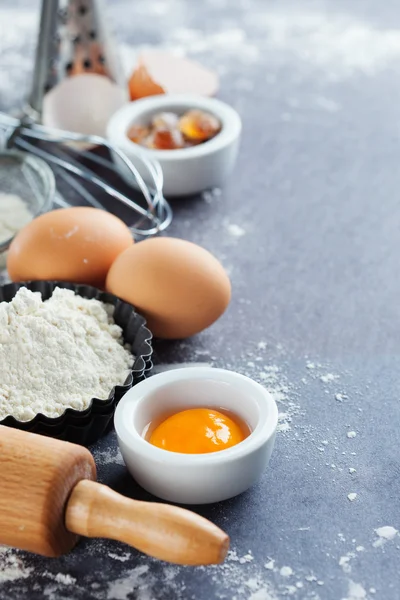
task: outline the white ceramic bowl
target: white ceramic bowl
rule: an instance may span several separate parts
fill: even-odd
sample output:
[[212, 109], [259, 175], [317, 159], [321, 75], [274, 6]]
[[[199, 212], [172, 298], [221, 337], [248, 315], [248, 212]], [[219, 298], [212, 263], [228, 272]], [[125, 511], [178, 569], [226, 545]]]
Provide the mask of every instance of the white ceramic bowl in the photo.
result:
[[[119, 109], [110, 120], [107, 127], [107, 136], [110, 142], [116, 146], [128, 156], [139, 171], [144, 180], [148, 183], [148, 173], [139, 157], [142, 155], [157, 160], [161, 166], [164, 177], [164, 196], [182, 196], [191, 195], [207, 189], [221, 186], [232, 172], [238, 153], [241, 130], [241, 118], [232, 107], [217, 99], [188, 95], [157, 95], [132, 102]], [[222, 122], [222, 129], [214, 138], [202, 144], [189, 148], [177, 150], [154, 150], [145, 148], [131, 141], [127, 136], [127, 131], [132, 124], [147, 124], [155, 114], [161, 111], [171, 111], [181, 115], [191, 108], [204, 110], [213, 114]], [[126, 168], [120, 161], [116, 160], [122, 174], [126, 175]]]
[[[195, 367], [172, 370], [153, 376], [138, 384], [126, 393], [117, 407], [114, 420], [120, 449], [126, 465], [131, 474], [142, 487], [162, 499], [183, 504], [204, 504], [225, 500], [243, 492], [258, 480], [267, 466], [273, 449], [278, 419], [278, 409], [272, 396], [260, 385], [247, 377], [230, 371], [208, 367]], [[189, 454], [170, 452], [152, 445], [141, 435], [150, 422], [191, 407], [211, 407], [229, 410], [248, 423], [252, 432], [244, 441], [228, 449], [206, 454]]]

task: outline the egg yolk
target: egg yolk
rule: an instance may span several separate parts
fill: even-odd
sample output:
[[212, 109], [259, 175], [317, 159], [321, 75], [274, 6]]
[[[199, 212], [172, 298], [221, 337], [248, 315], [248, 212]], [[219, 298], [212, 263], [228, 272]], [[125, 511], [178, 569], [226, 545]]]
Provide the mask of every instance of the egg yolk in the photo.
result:
[[162, 449], [174, 452], [193, 454], [200, 454], [214, 452], [229, 448], [243, 441], [246, 436], [239, 425], [233, 419], [218, 411], [205, 408], [196, 408], [182, 411], [169, 417], [154, 429], [149, 439], [150, 443]]

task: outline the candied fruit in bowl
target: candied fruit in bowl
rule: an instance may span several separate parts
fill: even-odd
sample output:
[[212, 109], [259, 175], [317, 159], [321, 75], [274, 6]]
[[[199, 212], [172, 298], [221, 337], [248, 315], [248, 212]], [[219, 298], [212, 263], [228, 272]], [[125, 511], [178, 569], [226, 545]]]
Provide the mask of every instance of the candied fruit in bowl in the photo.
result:
[[207, 112], [199, 110], [190, 110], [181, 117], [179, 121], [179, 129], [188, 141], [195, 143], [203, 142], [208, 140], [215, 136], [221, 130], [221, 125], [218, 119], [213, 115]]

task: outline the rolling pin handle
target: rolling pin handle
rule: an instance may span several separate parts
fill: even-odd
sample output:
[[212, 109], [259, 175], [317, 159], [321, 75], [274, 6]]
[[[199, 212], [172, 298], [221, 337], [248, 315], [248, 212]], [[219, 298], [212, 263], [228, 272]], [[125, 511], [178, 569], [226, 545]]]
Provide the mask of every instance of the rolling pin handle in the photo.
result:
[[82, 480], [74, 488], [67, 505], [65, 526], [70, 532], [88, 537], [101, 537], [122, 541], [151, 556], [169, 562], [186, 565], [198, 565], [219, 564], [225, 559], [229, 546], [229, 537], [218, 527], [199, 515], [185, 509], [165, 504], [135, 501], [124, 497], [104, 485], [88, 480]]

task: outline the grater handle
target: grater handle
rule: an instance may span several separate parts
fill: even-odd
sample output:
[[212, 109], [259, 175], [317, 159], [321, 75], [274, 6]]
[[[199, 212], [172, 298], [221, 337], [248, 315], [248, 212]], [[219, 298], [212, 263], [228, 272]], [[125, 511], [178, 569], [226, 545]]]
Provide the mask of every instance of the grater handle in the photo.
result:
[[35, 120], [40, 120], [43, 98], [46, 89], [49, 84], [48, 79], [48, 65], [51, 59], [49, 55], [49, 39], [56, 45], [55, 35], [58, 10], [58, 0], [42, 0], [38, 42], [36, 50], [34, 71], [31, 91], [29, 99], [30, 116]]

